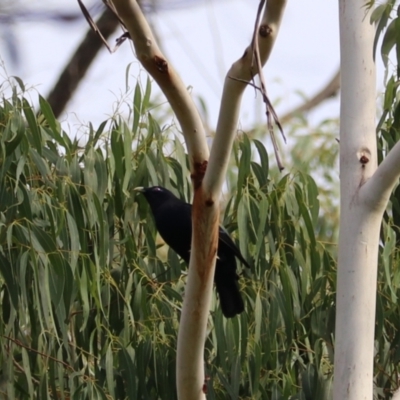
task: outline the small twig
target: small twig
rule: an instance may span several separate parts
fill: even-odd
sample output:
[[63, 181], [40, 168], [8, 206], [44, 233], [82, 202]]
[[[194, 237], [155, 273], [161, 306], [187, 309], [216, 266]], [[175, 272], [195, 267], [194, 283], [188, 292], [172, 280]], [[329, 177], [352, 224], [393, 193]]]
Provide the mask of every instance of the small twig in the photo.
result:
[[[114, 53], [125, 40], [130, 37], [129, 32], [124, 32], [120, 37], [116, 39], [116, 44], [113, 49], [109, 45], [106, 39], [105, 39], [97, 25], [90, 15], [90, 14], [82, 2], [82, 0], [77, 0], [80, 7], [85, 18], [94, 32], [95, 32], [107, 48], [110, 53]], [[114, 15], [125, 29], [125, 25], [118, 15], [115, 9], [114, 5], [110, 4], [107, 0], [103, 0], [103, 2]]]
[[[106, 7], [110, 9], [110, 10], [116, 17], [122, 26], [126, 29], [126, 27], [123, 21], [119, 16], [115, 8], [114, 4], [111, 3], [107, 0], [102, 0]], [[79, 1], [81, 0], [77, 0]]]
[[4, 338], [9, 340], [17, 345], [37, 354], [44, 358], [49, 359], [57, 363], [61, 364], [66, 368], [74, 372], [76, 372], [73, 367], [63, 361], [60, 360], [47, 354], [45, 354], [24, 344], [19, 340], [5, 335], [0, 335]]
[[91, 17], [90, 14], [84, 5], [81, 0], [78, 0], [78, 3], [85, 18], [91, 27], [92, 29], [100, 38], [109, 51], [111, 53], [112, 53], [112, 49], [111, 49], [103, 35], [102, 35], [95, 22]]
[[[14, 359], [13, 358], [13, 363], [18, 370], [24, 374], [26, 374], [25, 369]], [[31, 375], [31, 378], [33, 382], [37, 385], [41, 384], [40, 383], [40, 381], [35, 378]]]
[[283, 115], [280, 119], [283, 124], [289, 121], [294, 117], [301, 114], [311, 110], [316, 107], [324, 101], [337, 95], [340, 88], [340, 70], [338, 70], [328, 83], [312, 97], [304, 102], [304, 103]]
[[[265, 5], [265, 0], [260, 0], [260, 2], [257, 13], [251, 45], [253, 53], [253, 58], [252, 67], [255, 63], [256, 68], [260, 81], [260, 88], [253, 84], [251, 85], [259, 90], [262, 95], [263, 102], [265, 103], [266, 107], [267, 124], [273, 145], [278, 167], [281, 172], [284, 168], [279, 155], [279, 150], [275, 136], [273, 127], [273, 121], [277, 125], [286, 144], [286, 138], [282, 127], [278, 117], [267, 94], [265, 79], [263, 73], [260, 57], [258, 37], [259, 23], [262, 11]], [[272, 122], [271, 116], [272, 115], [273, 120]], [[250, 85], [250, 82], [246, 83]]]
[[273, 116], [275, 121], [278, 126], [286, 143], [286, 138], [283, 131], [279, 121], [275, 120], [277, 116], [268, 98], [261, 88], [254, 83], [243, 79], [238, 78], [230, 77], [231, 79], [242, 82], [253, 87], [256, 91], [260, 91], [264, 102], [267, 106], [267, 111], [266, 109], [268, 127], [271, 137], [277, 162], [278, 167], [281, 172], [284, 168], [279, 155], [279, 151], [276, 139], [274, 133], [272, 124], [270, 118], [270, 111]]

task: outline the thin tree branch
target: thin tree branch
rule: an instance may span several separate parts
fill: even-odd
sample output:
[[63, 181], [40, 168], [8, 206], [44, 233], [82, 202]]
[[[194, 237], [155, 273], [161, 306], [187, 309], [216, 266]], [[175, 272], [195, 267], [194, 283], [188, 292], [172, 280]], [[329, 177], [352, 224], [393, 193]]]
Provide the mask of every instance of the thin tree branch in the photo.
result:
[[261, 13], [264, 6], [265, 0], [261, 0], [257, 14], [256, 23], [251, 44], [251, 47], [253, 51], [254, 63], [256, 67], [255, 74], [258, 74], [260, 82], [260, 87], [259, 89], [266, 107], [267, 124], [273, 145], [276, 159], [279, 170], [283, 170], [283, 165], [280, 158], [278, 146], [275, 136], [271, 116], [278, 127], [286, 143], [286, 139], [281, 124], [269, 98], [267, 94], [265, 79], [263, 73], [260, 57], [259, 41], [259, 37], [267, 37], [270, 33], [270, 26], [267, 24], [261, 25], [259, 30], [258, 27]]
[[4, 338], [14, 343], [18, 346], [22, 347], [31, 352], [35, 353], [44, 358], [47, 359], [51, 360], [62, 365], [66, 370], [71, 370], [69, 371], [75, 372], [74, 367], [65, 362], [54, 357], [50, 355], [46, 354], [26, 345], [21, 341], [15, 338], [5, 335], [0, 335]]
[[[209, 164], [210, 173], [206, 173], [204, 184], [206, 193], [208, 193], [210, 198], [215, 198], [220, 192], [225, 177], [233, 143], [236, 133], [242, 96], [247, 84], [246, 82], [251, 82], [257, 70], [254, 72], [253, 63], [254, 58], [251, 43], [246, 49], [242, 57], [232, 65], [226, 76], [224, 86], [215, 138], [212, 146]], [[264, 65], [269, 57], [276, 39], [286, 4], [286, 0], [269, 0], [266, 5], [258, 30], [258, 41], [260, 64]]]
[[[371, 178], [362, 187], [361, 192], [372, 209], [381, 209], [386, 207], [388, 201], [393, 188], [398, 181], [400, 176], [400, 140], [389, 152], [383, 160]], [[361, 154], [360, 162], [368, 160], [368, 154]]]
[[156, 81], [167, 98], [181, 126], [188, 150], [190, 160], [192, 175], [196, 187], [200, 186], [206, 168], [209, 153], [207, 144], [205, 138], [205, 131], [199, 114], [190, 95], [182, 81], [172, 66], [162, 53], [157, 44], [154, 36], [137, 2], [132, 0], [113, 0], [113, 3], [119, 15], [124, 22], [132, 40], [135, 48], [137, 58], [143, 66]]
[[316, 107], [324, 101], [337, 95], [340, 88], [340, 71], [339, 69], [326, 85], [309, 99], [304, 102], [304, 103], [283, 115], [280, 119], [281, 123], [284, 124], [288, 122], [293, 118], [306, 112]]

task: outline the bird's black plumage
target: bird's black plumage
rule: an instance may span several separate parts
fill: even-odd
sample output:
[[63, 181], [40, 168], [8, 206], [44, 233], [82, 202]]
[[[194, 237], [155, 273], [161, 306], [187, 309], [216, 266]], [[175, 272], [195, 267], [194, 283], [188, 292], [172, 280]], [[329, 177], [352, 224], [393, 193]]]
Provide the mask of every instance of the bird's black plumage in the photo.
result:
[[[145, 188], [137, 188], [145, 197], [150, 206], [158, 232], [166, 243], [181, 257], [189, 264], [191, 243], [192, 226], [191, 205], [179, 199], [171, 191], [159, 186]], [[245, 266], [250, 267], [225, 229], [220, 226], [216, 267], [214, 279], [221, 304], [222, 311], [225, 317], [230, 318], [240, 313], [244, 310], [244, 305], [243, 300], [239, 291], [238, 278], [236, 271], [236, 256]]]

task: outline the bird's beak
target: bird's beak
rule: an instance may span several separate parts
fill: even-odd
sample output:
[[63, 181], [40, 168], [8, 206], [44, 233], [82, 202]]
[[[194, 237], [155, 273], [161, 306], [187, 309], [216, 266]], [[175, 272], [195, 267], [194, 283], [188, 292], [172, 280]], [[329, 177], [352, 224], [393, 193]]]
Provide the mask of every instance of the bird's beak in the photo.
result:
[[132, 190], [142, 193], [146, 192], [145, 191], [145, 188], [143, 187], [137, 187]]

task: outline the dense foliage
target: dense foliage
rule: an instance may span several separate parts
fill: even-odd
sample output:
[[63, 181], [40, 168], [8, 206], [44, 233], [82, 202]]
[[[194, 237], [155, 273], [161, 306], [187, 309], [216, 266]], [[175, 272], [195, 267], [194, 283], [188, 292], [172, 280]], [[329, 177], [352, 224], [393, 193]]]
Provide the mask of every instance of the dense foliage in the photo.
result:
[[[176, 399], [175, 362], [177, 333], [185, 282], [185, 264], [156, 237], [156, 231], [146, 201], [133, 191], [134, 187], [161, 184], [190, 201], [190, 185], [187, 157], [175, 126], [160, 127], [149, 110], [150, 82], [143, 91], [136, 86], [133, 117], [126, 122], [121, 119], [105, 122], [97, 130], [89, 126], [85, 143], [68, 137], [54, 117], [46, 101], [41, 97], [38, 113], [15, 87], [11, 99], [3, 99], [0, 106], [0, 399]], [[221, 221], [238, 243], [243, 254], [252, 266], [251, 272], [243, 269], [241, 283], [247, 311], [232, 320], [224, 319], [215, 298], [210, 316], [205, 358], [207, 399], [329, 399], [332, 378], [335, 302], [335, 250], [328, 236], [334, 236], [335, 223], [329, 224], [329, 229], [322, 229], [324, 214], [320, 212], [319, 189], [308, 173], [297, 171], [280, 175], [270, 171], [266, 149], [261, 141], [241, 135], [235, 143], [230, 177]], [[394, 240], [382, 251], [378, 299], [376, 376], [377, 392], [385, 399], [398, 384], [398, 317], [399, 278], [396, 247]], [[387, 223], [384, 230], [386, 237], [394, 232]]]

